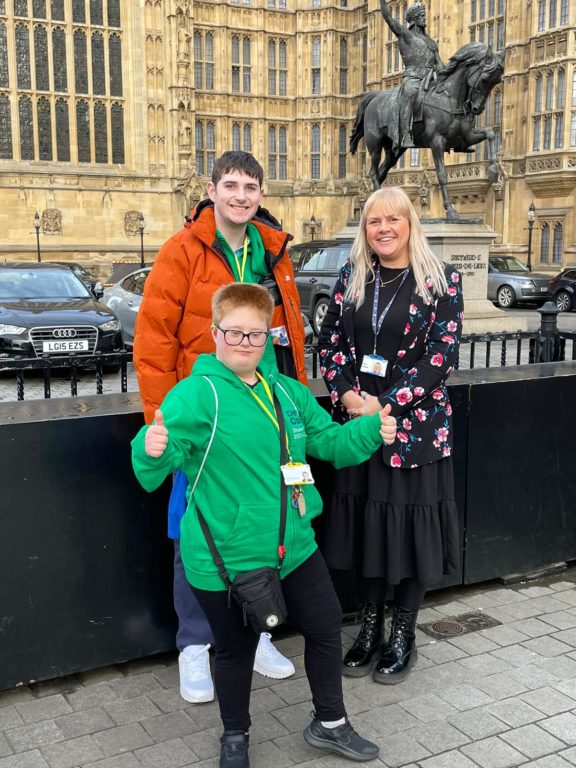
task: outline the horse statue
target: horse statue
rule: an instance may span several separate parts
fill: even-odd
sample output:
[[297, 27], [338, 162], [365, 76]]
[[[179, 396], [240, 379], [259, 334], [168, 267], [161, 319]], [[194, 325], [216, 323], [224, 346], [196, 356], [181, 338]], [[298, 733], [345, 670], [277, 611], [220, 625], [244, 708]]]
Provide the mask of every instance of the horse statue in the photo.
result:
[[[412, 130], [415, 147], [432, 149], [436, 172], [442, 195], [447, 221], [458, 221], [459, 217], [448, 196], [447, 179], [443, 155], [449, 151], [468, 152], [471, 146], [486, 140], [488, 145], [489, 164], [486, 177], [494, 184], [498, 177], [495, 149], [495, 135], [492, 128], [478, 128], [473, 125], [475, 117], [483, 112], [487, 98], [495, 85], [502, 81], [504, 55], [495, 54], [489, 46], [480, 42], [473, 42], [463, 46], [454, 54], [446, 65], [438, 69], [436, 78], [424, 93], [419, 94], [415, 105]], [[375, 190], [379, 188], [406, 149], [395, 145], [389, 135], [389, 126], [398, 122], [399, 104], [402, 98], [401, 86], [385, 91], [375, 91], [366, 93], [359, 105], [350, 140], [350, 153], [354, 154], [362, 137], [371, 158], [370, 176]], [[382, 149], [385, 153], [385, 161], [380, 165]]]

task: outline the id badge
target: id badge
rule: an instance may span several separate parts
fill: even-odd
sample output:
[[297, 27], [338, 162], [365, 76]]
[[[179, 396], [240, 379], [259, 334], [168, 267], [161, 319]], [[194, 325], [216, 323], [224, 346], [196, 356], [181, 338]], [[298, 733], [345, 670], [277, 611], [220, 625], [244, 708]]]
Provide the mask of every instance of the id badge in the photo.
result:
[[288, 463], [290, 464], [281, 465], [281, 470], [284, 480], [285, 486], [314, 484], [314, 481], [309, 464], [299, 463]]
[[283, 325], [269, 329], [273, 340], [273, 344], [284, 346], [289, 346], [290, 343], [286, 327]]
[[364, 355], [362, 361], [360, 370], [362, 372], [381, 377], [385, 377], [388, 363], [387, 360], [375, 354], [368, 355]]

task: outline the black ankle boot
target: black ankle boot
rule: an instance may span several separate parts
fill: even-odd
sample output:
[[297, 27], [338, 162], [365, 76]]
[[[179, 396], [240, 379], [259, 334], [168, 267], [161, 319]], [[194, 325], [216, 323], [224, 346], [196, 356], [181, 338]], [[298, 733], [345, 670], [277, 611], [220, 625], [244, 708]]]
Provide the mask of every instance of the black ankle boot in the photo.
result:
[[249, 735], [247, 732], [240, 730], [226, 730], [221, 738], [221, 747], [219, 768], [250, 768], [248, 755]]
[[417, 652], [415, 644], [415, 630], [418, 611], [412, 611], [399, 607], [394, 607], [389, 639], [384, 647], [380, 656], [377, 660], [373, 675], [374, 681], [385, 684], [395, 684], [404, 680], [408, 675], [417, 658]]
[[354, 643], [344, 657], [342, 673], [347, 676], [360, 677], [369, 674], [373, 665], [373, 658], [380, 645], [382, 638], [382, 629], [384, 614], [384, 606], [376, 603], [366, 603], [362, 606], [360, 630]]

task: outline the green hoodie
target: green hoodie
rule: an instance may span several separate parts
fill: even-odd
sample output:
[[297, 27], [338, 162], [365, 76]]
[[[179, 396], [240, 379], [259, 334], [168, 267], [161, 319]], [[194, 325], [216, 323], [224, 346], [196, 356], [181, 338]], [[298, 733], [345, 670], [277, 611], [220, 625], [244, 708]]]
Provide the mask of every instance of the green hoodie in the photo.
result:
[[[187, 578], [194, 587], [212, 591], [225, 589], [200, 527], [195, 507], [202, 511], [231, 579], [241, 572], [264, 566], [277, 566], [278, 555], [281, 486], [288, 497], [285, 542], [286, 553], [280, 576], [285, 576], [303, 563], [317, 548], [311, 522], [322, 510], [321, 498], [314, 485], [303, 485], [307, 512], [303, 518], [290, 502], [291, 489], [281, 484], [279, 434], [276, 427], [241, 380], [212, 355], [200, 355], [190, 376], [177, 384], [166, 397], [161, 408], [169, 435], [167, 448], [160, 458], [149, 457], [143, 449], [147, 427], [143, 427], [132, 442], [132, 462], [137, 479], [148, 492], [157, 489], [169, 473], [182, 468], [193, 486], [207, 448], [215, 419], [215, 397], [207, 376], [217, 390], [219, 407], [216, 433], [194, 495], [181, 522], [180, 549]], [[306, 386], [275, 371], [261, 361], [260, 370], [280, 402], [284, 416], [291, 457], [294, 462], [306, 462], [306, 455], [332, 462], [337, 468], [362, 463], [382, 445], [379, 413], [340, 425], [333, 422]], [[253, 390], [265, 404], [269, 404], [261, 382]]]

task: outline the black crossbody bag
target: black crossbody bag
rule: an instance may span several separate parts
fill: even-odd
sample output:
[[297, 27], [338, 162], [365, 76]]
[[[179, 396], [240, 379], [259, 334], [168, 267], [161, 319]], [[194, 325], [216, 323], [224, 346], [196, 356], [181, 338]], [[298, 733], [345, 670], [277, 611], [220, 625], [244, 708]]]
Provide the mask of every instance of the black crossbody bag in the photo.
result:
[[[230, 606], [230, 596], [235, 600], [242, 610], [244, 626], [250, 625], [258, 635], [285, 622], [288, 615], [279, 574], [283, 563], [284, 553], [284, 542], [287, 512], [287, 495], [282, 476], [280, 472], [281, 499], [278, 562], [276, 568], [266, 566], [237, 574], [234, 580], [230, 580], [223, 561], [204, 517], [197, 506], [197, 512], [200, 524], [218, 572], [228, 591]], [[288, 457], [285, 435], [285, 422], [279, 402], [274, 394], [274, 405], [279, 427], [281, 454], [281, 464], [286, 464]]]

